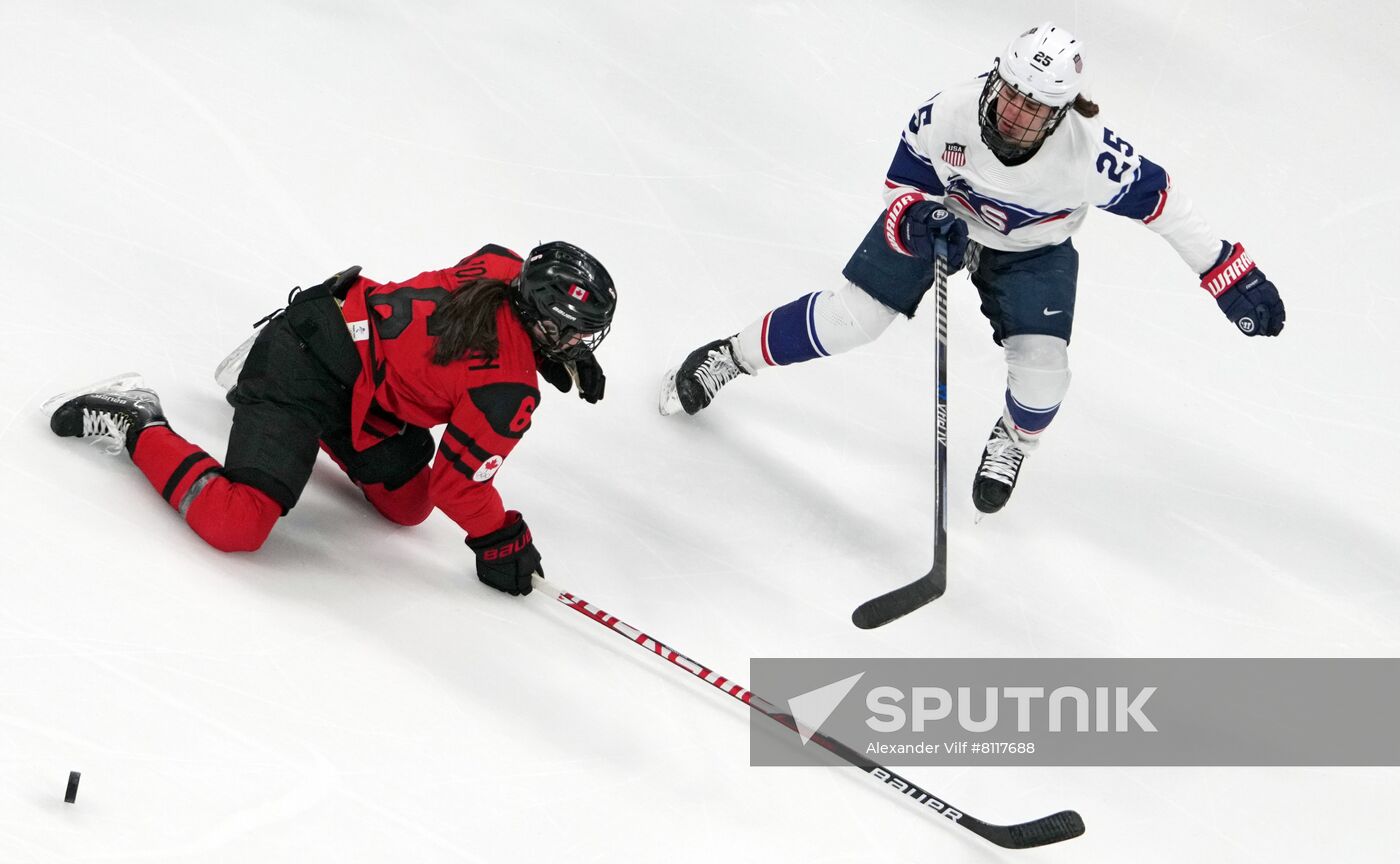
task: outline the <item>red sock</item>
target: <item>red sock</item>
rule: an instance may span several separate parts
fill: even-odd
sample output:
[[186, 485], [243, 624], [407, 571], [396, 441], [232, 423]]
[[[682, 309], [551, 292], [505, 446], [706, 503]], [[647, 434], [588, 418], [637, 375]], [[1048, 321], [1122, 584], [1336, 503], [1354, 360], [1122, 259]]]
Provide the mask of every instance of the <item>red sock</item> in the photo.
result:
[[222, 474], [221, 465], [206, 453], [164, 426], [147, 428], [139, 435], [132, 457], [133, 461], [163, 498], [186, 519], [187, 523], [202, 539], [221, 551], [254, 551], [262, 545], [281, 513], [281, 507], [267, 495], [252, 487], [228, 481]]

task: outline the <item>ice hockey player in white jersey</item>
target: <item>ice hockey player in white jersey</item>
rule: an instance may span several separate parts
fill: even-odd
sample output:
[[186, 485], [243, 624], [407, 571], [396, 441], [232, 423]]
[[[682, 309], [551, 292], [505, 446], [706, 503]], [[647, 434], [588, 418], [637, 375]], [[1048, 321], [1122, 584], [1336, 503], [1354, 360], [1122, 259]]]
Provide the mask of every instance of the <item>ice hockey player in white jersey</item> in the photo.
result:
[[967, 267], [1008, 368], [1004, 410], [993, 427], [974, 481], [974, 504], [984, 513], [998, 512], [1008, 501], [1024, 461], [1056, 414], [1071, 382], [1068, 358], [1076, 292], [1078, 256], [1070, 240], [1092, 207], [1140, 222], [1169, 242], [1235, 327], [1246, 336], [1277, 336], [1284, 327], [1285, 311], [1276, 288], [1253, 263], [1242, 245], [1220, 239], [1162, 168], [1098, 118], [1099, 107], [1081, 93], [1084, 62], [1079, 41], [1048, 21], [1015, 37], [987, 74], [940, 92], [916, 110], [902, 136], [886, 178], [885, 209], [846, 266], [842, 283], [773, 309], [735, 335], [700, 346], [664, 377], [660, 413], [695, 413], [708, 406], [720, 388], [737, 377], [846, 351], [876, 339], [898, 315], [912, 316], [932, 281], [935, 249], [945, 249], [948, 273]]

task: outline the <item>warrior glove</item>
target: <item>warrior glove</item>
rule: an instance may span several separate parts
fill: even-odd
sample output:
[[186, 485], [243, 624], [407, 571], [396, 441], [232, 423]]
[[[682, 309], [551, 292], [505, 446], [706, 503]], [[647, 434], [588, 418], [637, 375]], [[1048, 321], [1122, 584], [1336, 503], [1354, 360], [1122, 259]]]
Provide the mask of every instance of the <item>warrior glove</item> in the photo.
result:
[[1241, 244], [1222, 243], [1222, 254], [1213, 268], [1202, 275], [1201, 287], [1211, 293], [1223, 313], [1247, 336], [1278, 336], [1285, 324], [1285, 309], [1276, 287], [1255, 265]]
[[907, 193], [892, 202], [886, 212], [885, 225], [886, 241], [895, 252], [931, 261], [940, 250], [945, 256], [948, 274], [954, 273], [963, 267], [968, 237], [967, 225], [942, 204], [928, 201], [915, 193]]

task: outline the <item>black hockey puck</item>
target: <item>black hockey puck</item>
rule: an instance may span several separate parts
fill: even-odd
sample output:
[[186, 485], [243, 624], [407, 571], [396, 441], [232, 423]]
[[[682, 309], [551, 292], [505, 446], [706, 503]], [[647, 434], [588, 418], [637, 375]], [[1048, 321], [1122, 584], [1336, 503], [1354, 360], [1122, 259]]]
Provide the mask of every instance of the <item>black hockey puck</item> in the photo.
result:
[[67, 803], [75, 803], [81, 773], [76, 771], [70, 771], [66, 792], [63, 800]]

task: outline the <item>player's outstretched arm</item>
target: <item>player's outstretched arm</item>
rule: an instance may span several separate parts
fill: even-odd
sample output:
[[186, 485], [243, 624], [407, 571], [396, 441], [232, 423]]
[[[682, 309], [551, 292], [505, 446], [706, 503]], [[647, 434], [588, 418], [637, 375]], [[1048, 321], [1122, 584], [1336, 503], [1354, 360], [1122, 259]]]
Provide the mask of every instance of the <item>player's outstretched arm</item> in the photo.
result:
[[1201, 278], [1201, 284], [1216, 300], [1223, 313], [1246, 336], [1278, 336], [1285, 323], [1285, 309], [1276, 287], [1254, 264], [1241, 245], [1222, 241], [1195, 209], [1190, 199], [1174, 186], [1165, 169], [1135, 151], [1132, 145], [1105, 126], [1102, 131], [1102, 149], [1096, 161], [1094, 181], [1102, 198], [1099, 208], [1139, 221], [1168, 241], [1183, 259]]

